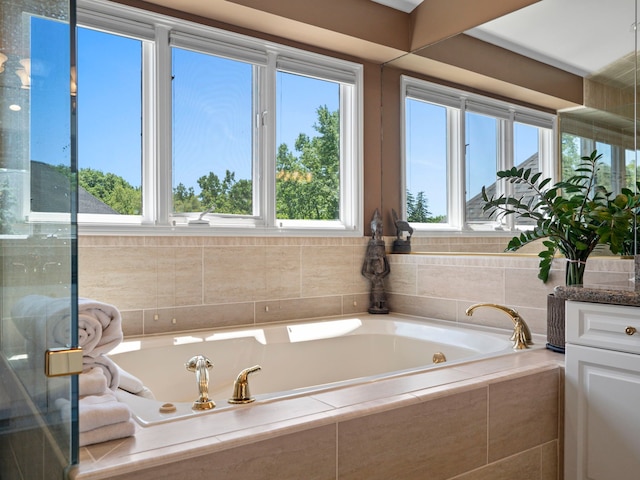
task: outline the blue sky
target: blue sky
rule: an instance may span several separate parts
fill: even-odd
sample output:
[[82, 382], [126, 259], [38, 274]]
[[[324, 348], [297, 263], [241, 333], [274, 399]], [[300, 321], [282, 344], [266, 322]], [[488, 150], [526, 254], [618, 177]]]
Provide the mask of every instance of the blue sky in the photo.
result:
[[[31, 159], [54, 165], [69, 165], [70, 161], [69, 78], [70, 53], [68, 48], [69, 40], [69, 26], [63, 22], [53, 21], [33, 16], [32, 21], [32, 29], [42, 31], [42, 35], [33, 35], [30, 54], [31, 62], [31, 89], [21, 91], [29, 94], [31, 113], [29, 117], [31, 122], [30, 132], [34, 132], [31, 141]], [[19, 115], [28, 114], [25, 108], [20, 112], [14, 112]]]
[[[251, 178], [251, 130], [254, 119], [251, 108], [252, 67], [247, 64], [181, 49], [173, 49], [173, 121], [175, 126], [173, 139], [174, 183], [194, 187], [198, 193], [197, 178], [212, 171], [222, 178], [227, 169], [236, 173], [236, 179]], [[78, 40], [79, 168], [89, 167], [112, 172], [125, 178], [133, 185], [141, 185], [140, 165], [141, 97], [140, 84], [141, 42], [85, 29], [80, 29]], [[301, 133], [315, 136], [316, 109], [323, 104], [335, 111], [338, 107], [338, 84], [281, 73], [278, 78], [279, 112], [277, 127], [277, 143], [286, 142], [293, 151], [295, 138]]]

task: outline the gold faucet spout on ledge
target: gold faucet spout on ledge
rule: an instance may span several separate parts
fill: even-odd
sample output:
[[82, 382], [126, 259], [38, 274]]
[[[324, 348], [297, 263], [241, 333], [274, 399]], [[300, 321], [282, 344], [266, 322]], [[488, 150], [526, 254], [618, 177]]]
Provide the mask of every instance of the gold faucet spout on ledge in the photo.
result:
[[478, 303], [470, 306], [465, 312], [467, 316], [472, 316], [473, 312], [478, 308], [485, 307], [493, 308], [504, 312], [510, 317], [514, 324], [514, 330], [511, 339], [514, 343], [513, 348], [519, 350], [529, 348], [533, 343], [529, 327], [517, 311], [508, 307], [496, 304], [488, 303]]

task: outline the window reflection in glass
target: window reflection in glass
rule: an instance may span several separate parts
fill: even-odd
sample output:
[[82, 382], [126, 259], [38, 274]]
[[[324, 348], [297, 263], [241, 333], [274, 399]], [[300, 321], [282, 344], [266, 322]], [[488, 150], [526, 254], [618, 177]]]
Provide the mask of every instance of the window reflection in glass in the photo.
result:
[[447, 111], [446, 107], [410, 98], [406, 98], [405, 159], [406, 197], [407, 221], [425, 223], [447, 223], [447, 145], [448, 141], [447, 120]]
[[465, 186], [466, 218], [468, 222], [479, 221], [486, 221], [487, 217], [482, 210], [482, 202], [478, 201], [481, 197], [482, 186], [496, 185], [496, 173], [498, 165], [498, 120], [495, 118], [471, 112], [466, 112], [465, 129], [465, 148], [466, 152], [465, 171]]

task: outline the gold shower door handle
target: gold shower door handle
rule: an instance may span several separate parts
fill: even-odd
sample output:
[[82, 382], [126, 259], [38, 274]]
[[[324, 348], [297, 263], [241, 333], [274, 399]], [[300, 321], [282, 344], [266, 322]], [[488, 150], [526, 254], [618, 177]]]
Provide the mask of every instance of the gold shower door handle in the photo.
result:
[[46, 350], [45, 355], [45, 375], [48, 377], [52, 377], [73, 375], [82, 373], [83, 367], [83, 352], [81, 348], [77, 347], [78, 348], [54, 348]]

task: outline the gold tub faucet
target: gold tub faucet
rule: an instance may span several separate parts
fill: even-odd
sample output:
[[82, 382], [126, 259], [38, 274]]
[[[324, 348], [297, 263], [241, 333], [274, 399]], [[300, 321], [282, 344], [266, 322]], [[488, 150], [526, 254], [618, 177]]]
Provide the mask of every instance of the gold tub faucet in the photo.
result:
[[465, 312], [467, 316], [471, 316], [476, 309], [482, 307], [487, 307], [496, 309], [504, 312], [510, 317], [514, 324], [514, 331], [511, 339], [514, 343], [513, 348], [517, 350], [529, 348], [533, 343], [529, 327], [516, 310], [501, 305], [489, 303], [478, 303], [470, 306]]

